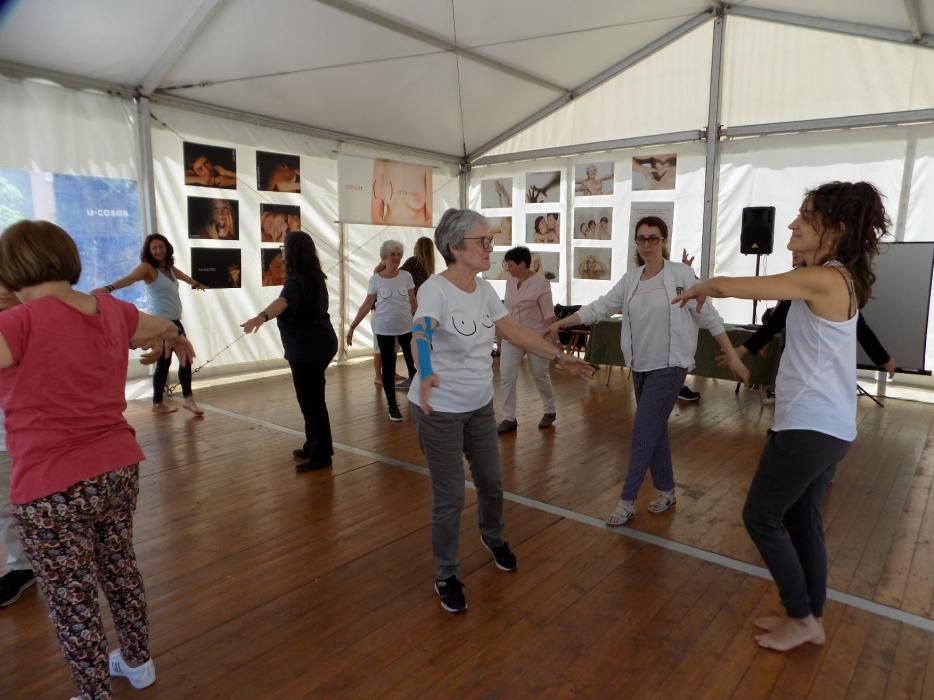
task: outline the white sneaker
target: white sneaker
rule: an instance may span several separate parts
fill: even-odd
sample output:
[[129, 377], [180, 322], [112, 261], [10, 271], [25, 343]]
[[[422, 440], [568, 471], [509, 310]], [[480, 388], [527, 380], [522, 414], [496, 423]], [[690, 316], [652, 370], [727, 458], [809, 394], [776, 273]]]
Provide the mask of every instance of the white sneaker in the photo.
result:
[[123, 658], [120, 649], [110, 652], [109, 657], [109, 668], [111, 677], [122, 677], [127, 678], [132, 686], [136, 689], [143, 689], [153, 684], [156, 680], [154, 663], [151, 658], [143, 664], [134, 668], [130, 667]]

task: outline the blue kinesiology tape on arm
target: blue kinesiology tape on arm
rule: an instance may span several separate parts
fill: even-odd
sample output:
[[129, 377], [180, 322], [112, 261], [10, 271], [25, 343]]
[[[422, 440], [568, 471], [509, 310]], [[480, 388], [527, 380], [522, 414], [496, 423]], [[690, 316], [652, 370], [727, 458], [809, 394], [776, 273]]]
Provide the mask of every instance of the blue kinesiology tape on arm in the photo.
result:
[[434, 373], [431, 362], [431, 342], [433, 333], [432, 331], [431, 318], [426, 316], [416, 321], [413, 327], [413, 340], [415, 341], [418, 359], [419, 374], [423, 378], [430, 376]]

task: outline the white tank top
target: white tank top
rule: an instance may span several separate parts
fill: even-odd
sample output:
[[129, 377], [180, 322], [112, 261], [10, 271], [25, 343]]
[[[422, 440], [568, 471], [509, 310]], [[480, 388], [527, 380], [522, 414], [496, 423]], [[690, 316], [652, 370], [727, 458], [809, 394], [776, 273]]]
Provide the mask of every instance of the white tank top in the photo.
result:
[[[786, 321], [786, 342], [777, 374], [774, 431], [800, 429], [817, 431], [846, 441], [853, 441], [857, 435], [856, 424], [857, 387], [856, 382], [856, 324], [858, 315], [855, 311], [849, 320], [840, 322], [829, 321], [814, 314], [803, 300], [793, 300]], [[851, 303], [854, 299], [849, 278], [845, 277], [850, 293]], [[843, 267], [837, 262], [828, 262], [825, 267]]]

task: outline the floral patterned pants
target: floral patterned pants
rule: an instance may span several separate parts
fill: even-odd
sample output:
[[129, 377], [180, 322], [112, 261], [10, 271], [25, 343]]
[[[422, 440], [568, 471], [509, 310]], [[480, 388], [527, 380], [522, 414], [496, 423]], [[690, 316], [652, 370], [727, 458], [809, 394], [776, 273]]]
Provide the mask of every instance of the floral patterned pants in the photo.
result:
[[61, 492], [15, 507], [15, 513], [24, 549], [32, 565], [41, 590], [46, 598], [62, 651], [80, 698], [105, 699], [111, 698], [107, 643], [97, 598], [97, 583], [104, 591], [112, 613], [123, 658], [134, 667], [149, 660], [146, 599], [132, 544], [132, 520], [138, 492], [138, 465], [134, 464], [75, 484]]

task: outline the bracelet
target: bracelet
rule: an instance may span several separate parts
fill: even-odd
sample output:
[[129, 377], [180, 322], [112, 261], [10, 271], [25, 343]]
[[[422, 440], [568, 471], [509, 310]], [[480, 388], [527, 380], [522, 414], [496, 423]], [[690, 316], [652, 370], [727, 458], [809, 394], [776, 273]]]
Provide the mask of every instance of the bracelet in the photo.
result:
[[264, 310], [260, 312], [259, 311], [258, 316], [262, 318], [264, 322], [268, 322], [270, 319], [268, 313]]
[[111, 284], [107, 284], [104, 288], [109, 292], [107, 293], [111, 293], [114, 291], [115, 287]]

